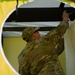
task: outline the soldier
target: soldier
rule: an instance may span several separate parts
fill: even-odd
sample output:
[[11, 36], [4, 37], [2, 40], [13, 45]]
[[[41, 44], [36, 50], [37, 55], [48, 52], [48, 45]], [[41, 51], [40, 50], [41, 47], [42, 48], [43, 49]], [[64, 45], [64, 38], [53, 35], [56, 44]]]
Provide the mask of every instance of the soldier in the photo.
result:
[[40, 28], [38, 27], [29, 27], [25, 29], [24, 30], [22, 34], [22, 36], [23, 40], [27, 41], [27, 44], [23, 51], [22, 51], [18, 57], [19, 67], [19, 73], [22, 75], [65, 75], [65, 74], [62, 68], [58, 59], [58, 57], [62, 52], [64, 49], [64, 41], [63, 36], [67, 29], [68, 29], [69, 25], [68, 21], [69, 17], [68, 13], [65, 11], [64, 11], [62, 16], [63, 20], [57, 27], [56, 29], [51, 30], [48, 34], [43, 37], [42, 38], [37, 30]]

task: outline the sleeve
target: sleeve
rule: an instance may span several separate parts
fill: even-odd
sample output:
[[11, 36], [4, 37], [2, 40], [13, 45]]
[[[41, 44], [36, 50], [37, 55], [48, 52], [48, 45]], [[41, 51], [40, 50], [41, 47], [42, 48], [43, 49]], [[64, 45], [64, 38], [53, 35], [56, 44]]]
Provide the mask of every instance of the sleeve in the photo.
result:
[[66, 21], [62, 21], [57, 27], [57, 28], [54, 29], [47, 34], [44, 38], [50, 42], [51, 42], [54, 47], [58, 44], [60, 40], [68, 28], [69, 26], [68, 20], [66, 23]]
[[56, 52], [58, 56], [64, 51], [64, 38], [62, 38], [58, 44], [55, 49], [55, 53]]

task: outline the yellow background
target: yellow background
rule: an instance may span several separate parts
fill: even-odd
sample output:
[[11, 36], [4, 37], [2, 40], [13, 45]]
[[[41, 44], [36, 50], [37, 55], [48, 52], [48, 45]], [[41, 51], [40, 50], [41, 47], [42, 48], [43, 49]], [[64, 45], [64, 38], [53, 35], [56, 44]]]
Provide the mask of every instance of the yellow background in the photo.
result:
[[[11, 64], [13, 67], [13, 69], [14, 67], [17, 72], [18, 70], [18, 66], [19, 68], [18, 62], [18, 58], [17, 58], [20, 53], [23, 49], [25, 47], [26, 43], [27, 42], [23, 41], [21, 37], [5, 37], [3, 40], [3, 48], [5, 55], [6, 56], [8, 60]], [[16, 63], [15, 64], [15, 62], [16, 62]]]
[[64, 2], [69, 4], [73, 7], [75, 7], [75, 0], [60, 0], [58, 1]]
[[[16, 6], [16, 0], [0, 0], [0, 31], [2, 27], [2, 24], [5, 19], [8, 15]], [[17, 74], [13, 72], [7, 64], [3, 57], [2, 53], [1, 52], [1, 48], [0, 50], [0, 75], [15, 75]], [[23, 4], [23, 2], [27, 2], [29, 0], [19, 0], [19, 5]], [[0, 45], [0, 47], [1, 47], [1, 46]]]

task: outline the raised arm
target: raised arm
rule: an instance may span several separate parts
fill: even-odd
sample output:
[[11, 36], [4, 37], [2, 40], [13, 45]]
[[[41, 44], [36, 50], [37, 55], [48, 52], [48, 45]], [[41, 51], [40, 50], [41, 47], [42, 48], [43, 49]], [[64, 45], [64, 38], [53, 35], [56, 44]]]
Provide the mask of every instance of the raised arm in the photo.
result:
[[56, 52], [58, 56], [64, 51], [64, 38], [61, 38], [60, 42], [58, 44], [55, 49]]
[[64, 11], [62, 16], [63, 20], [57, 27], [57, 28], [54, 29], [48, 33], [45, 37], [45, 39], [46, 39], [52, 43], [54, 47], [60, 42], [60, 40], [68, 28], [69, 26], [68, 20], [69, 16], [67, 12], [65, 11]]

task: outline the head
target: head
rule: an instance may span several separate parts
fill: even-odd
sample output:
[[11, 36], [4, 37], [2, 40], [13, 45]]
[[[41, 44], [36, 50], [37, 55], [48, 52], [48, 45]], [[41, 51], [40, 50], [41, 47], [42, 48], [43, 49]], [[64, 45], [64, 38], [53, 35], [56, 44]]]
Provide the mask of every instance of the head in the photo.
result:
[[38, 31], [39, 28], [32, 27], [28, 27], [24, 29], [22, 33], [22, 37], [24, 41], [25, 40], [27, 42], [31, 41], [35, 39], [37, 39], [41, 36], [40, 35]]
[[40, 38], [40, 35], [38, 31], [34, 32], [31, 36], [29, 40], [32, 41]]

